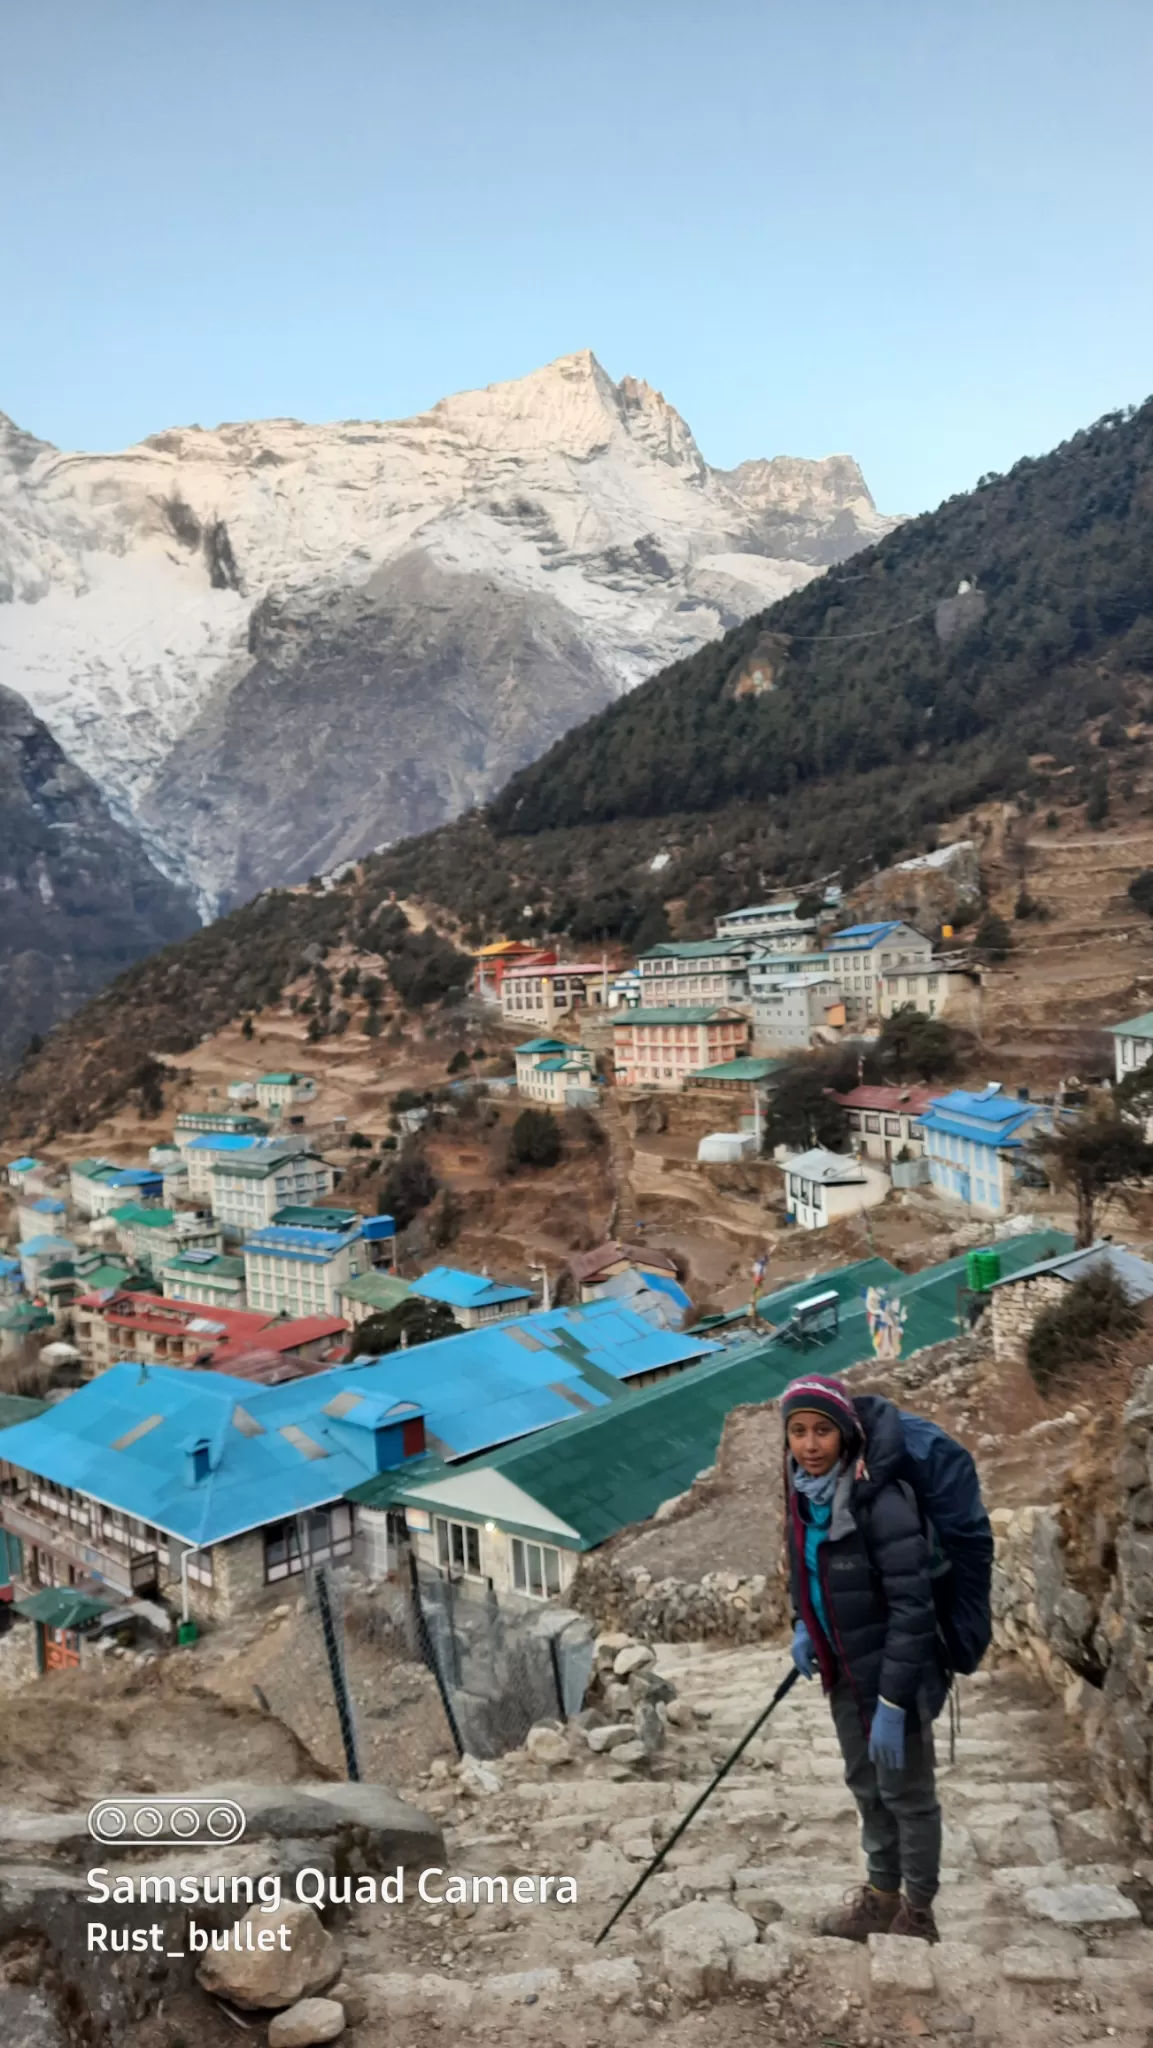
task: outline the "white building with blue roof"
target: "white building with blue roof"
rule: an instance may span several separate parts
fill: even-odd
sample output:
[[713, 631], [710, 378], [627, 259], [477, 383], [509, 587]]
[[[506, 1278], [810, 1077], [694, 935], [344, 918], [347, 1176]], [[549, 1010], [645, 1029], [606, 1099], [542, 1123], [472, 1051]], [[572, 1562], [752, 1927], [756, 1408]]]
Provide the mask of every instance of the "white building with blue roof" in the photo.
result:
[[429, 1449], [446, 1462], [465, 1459], [630, 1396], [629, 1389], [695, 1364], [719, 1349], [705, 1339], [654, 1329], [614, 1301], [556, 1310], [347, 1365], [274, 1387], [254, 1385], [217, 1372], [119, 1363], [31, 1421], [0, 1431], [0, 1457], [15, 1483], [0, 1499], [0, 1525], [24, 1547], [20, 1578], [28, 1588], [76, 1583], [84, 1590], [160, 1596], [203, 1615], [224, 1616], [281, 1596], [284, 1583], [313, 1563], [350, 1556], [354, 1548], [353, 1510], [343, 1495]]
[[341, 1315], [339, 1297], [342, 1286], [368, 1272], [373, 1263], [359, 1220], [339, 1228], [272, 1223], [251, 1231], [244, 1239], [245, 1287], [248, 1306], [294, 1316], [316, 1314]]
[[996, 1217], [1008, 1213], [1030, 1138], [1052, 1120], [1045, 1107], [1008, 1095], [995, 1083], [978, 1092], [958, 1088], [934, 1099], [920, 1119], [932, 1185], [943, 1195], [980, 1214]]
[[524, 1312], [533, 1306], [534, 1296], [531, 1286], [496, 1283], [487, 1275], [439, 1265], [412, 1282], [411, 1291], [423, 1298], [440, 1303], [448, 1307], [461, 1328], [470, 1329]]

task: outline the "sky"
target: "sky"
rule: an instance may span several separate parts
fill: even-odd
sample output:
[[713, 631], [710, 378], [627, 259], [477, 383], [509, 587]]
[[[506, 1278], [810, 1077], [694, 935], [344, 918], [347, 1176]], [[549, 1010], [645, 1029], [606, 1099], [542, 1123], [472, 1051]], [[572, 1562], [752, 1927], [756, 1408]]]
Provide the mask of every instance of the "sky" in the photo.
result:
[[284, 414], [307, 420], [407, 416], [453, 391], [519, 376], [560, 355], [590, 346], [612, 376], [643, 376], [680, 410], [712, 464], [778, 454], [855, 454], [882, 510], [913, 513], [1153, 390], [1152, 0], [552, 0], [98, 0], [0, 0], [5, 86], [0, 135], [0, 410], [62, 448], [117, 448], [168, 426]]

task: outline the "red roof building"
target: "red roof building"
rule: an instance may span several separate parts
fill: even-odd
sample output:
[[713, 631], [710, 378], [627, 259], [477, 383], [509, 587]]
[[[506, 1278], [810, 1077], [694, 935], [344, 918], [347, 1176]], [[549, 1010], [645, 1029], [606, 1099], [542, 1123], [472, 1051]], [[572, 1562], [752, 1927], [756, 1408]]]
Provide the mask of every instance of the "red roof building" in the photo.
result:
[[223, 1370], [259, 1349], [283, 1357], [297, 1357], [304, 1363], [329, 1363], [342, 1354], [349, 1325], [339, 1318], [319, 1316], [283, 1320], [262, 1311], [219, 1308], [146, 1293], [114, 1290], [83, 1295], [74, 1306], [75, 1338], [87, 1376], [95, 1376], [113, 1363], [129, 1360], [186, 1367], [210, 1367]]
[[834, 1094], [834, 1099], [847, 1110], [852, 1142], [856, 1150], [883, 1162], [893, 1161], [902, 1151], [908, 1159], [922, 1156], [924, 1148], [920, 1119], [928, 1110], [933, 1099], [931, 1091], [925, 1086], [871, 1085], [863, 1084], [849, 1091]]

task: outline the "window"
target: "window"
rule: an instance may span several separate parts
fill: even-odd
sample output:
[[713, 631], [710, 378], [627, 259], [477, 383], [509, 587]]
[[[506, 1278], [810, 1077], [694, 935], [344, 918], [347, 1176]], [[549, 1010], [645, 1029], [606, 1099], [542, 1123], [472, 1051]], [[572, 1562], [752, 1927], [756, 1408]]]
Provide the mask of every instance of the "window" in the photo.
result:
[[900, 1121], [899, 1117], [886, 1117], [884, 1126], [886, 1135], [896, 1136], [900, 1136]]
[[866, 1131], [879, 1134], [881, 1126], [879, 1116], [875, 1115], [866, 1115], [864, 1122], [864, 1126]]
[[442, 1567], [458, 1570], [472, 1576], [481, 1576], [480, 1531], [473, 1525], [450, 1521], [437, 1517], [436, 1530], [438, 1562]]
[[512, 1538], [511, 1543], [514, 1588], [530, 1597], [543, 1598], [559, 1595], [561, 1587], [559, 1552], [554, 1548]]
[[[352, 1552], [351, 1508], [346, 1504], [338, 1504], [329, 1509], [315, 1510], [290, 1520], [268, 1525], [264, 1531], [265, 1581], [271, 1583], [300, 1573], [311, 1566]], [[301, 1548], [302, 1529], [304, 1538], [304, 1555]]]

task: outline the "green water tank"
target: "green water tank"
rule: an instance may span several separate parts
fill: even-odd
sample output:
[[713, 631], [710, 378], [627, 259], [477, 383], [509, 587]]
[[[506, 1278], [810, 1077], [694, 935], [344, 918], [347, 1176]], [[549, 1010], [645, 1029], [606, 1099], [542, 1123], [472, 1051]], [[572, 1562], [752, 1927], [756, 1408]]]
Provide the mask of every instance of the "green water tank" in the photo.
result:
[[990, 1248], [980, 1248], [969, 1251], [966, 1263], [967, 1283], [973, 1292], [984, 1292], [1001, 1278], [1001, 1258], [998, 1250]]

